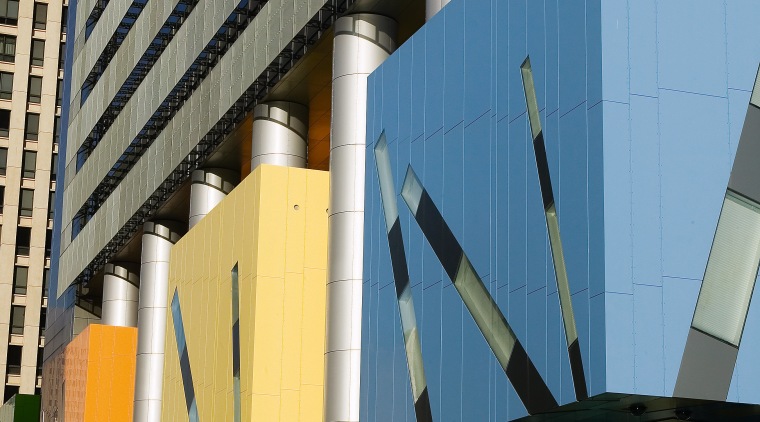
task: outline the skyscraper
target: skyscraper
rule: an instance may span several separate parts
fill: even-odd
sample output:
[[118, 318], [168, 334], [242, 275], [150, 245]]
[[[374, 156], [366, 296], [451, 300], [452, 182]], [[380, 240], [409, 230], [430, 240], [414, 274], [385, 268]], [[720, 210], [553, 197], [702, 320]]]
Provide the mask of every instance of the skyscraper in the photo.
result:
[[0, 230], [0, 338], [0, 374], [4, 403], [15, 394], [40, 395], [42, 355], [45, 338], [44, 322], [47, 308], [50, 271], [52, 229], [60, 130], [60, 117], [62, 105], [63, 57], [67, 35], [67, 2], [59, 0], [32, 1], [6, 0], [0, 2]]

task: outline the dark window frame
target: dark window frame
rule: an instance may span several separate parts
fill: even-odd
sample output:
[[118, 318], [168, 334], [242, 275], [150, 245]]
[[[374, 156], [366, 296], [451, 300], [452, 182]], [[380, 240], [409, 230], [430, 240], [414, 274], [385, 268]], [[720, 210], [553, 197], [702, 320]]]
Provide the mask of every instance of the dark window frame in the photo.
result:
[[8, 348], [6, 360], [7, 370], [7, 375], [21, 375], [21, 364], [23, 352], [23, 346], [19, 345], [9, 345]]
[[59, 116], [55, 116], [54, 122], [53, 143], [56, 144], [60, 142], [60, 125], [61, 117]]
[[16, 45], [16, 36], [4, 34], [0, 36], [0, 61], [12, 63], [16, 62], [15, 61]]
[[19, 195], [19, 217], [33, 217], [34, 189], [27, 189], [21, 188]]
[[[10, 330], [10, 334], [22, 335], [24, 334], [25, 314], [26, 307], [17, 305], [12, 305], [11, 307]], [[20, 319], [20, 325], [18, 325], [18, 319]]]
[[6, 25], [17, 26], [18, 22], [19, 0], [0, 0], [0, 24]]
[[45, 44], [45, 40], [37, 39], [32, 39], [30, 55], [30, 65], [40, 67], [44, 66], [44, 58]]
[[30, 75], [29, 79], [28, 88], [28, 96], [27, 100], [29, 103], [40, 104], [42, 95], [42, 87], [43, 77], [39, 76]]
[[0, 109], [0, 137], [8, 138], [10, 129], [11, 110]]
[[0, 72], [0, 99], [10, 100], [12, 99], [13, 87], [14, 73], [8, 72]]
[[46, 30], [47, 17], [48, 13], [48, 4], [35, 2], [34, 4], [33, 19], [33, 29], [38, 30]]
[[7, 170], [7, 159], [8, 149], [3, 147], [4, 148], [0, 148], [0, 175], [5, 175]]
[[28, 288], [28, 279], [29, 267], [21, 266], [14, 266], [13, 283], [13, 293], [20, 295], [26, 295]]
[[32, 140], [36, 141], [39, 140], [39, 125], [40, 115], [36, 113], [27, 113], [26, 116], [25, 126], [24, 139], [28, 140]]
[[30, 179], [34, 179], [36, 175], [37, 159], [37, 151], [25, 150], [23, 151], [22, 166], [22, 178]]
[[16, 254], [22, 256], [29, 256], [31, 239], [31, 227], [18, 226], [16, 236]]

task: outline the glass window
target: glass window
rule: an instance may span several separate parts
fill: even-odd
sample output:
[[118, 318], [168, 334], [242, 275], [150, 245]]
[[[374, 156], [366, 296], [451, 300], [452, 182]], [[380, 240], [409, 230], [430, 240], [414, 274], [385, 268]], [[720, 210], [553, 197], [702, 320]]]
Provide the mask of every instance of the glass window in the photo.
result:
[[44, 3], [35, 3], [34, 8], [34, 13], [33, 28], [40, 30], [45, 30], [46, 28], [47, 15], [48, 5]]
[[40, 329], [40, 337], [44, 337], [45, 333], [46, 321], [46, 308], [41, 308], [40, 317], [39, 327]]
[[7, 148], [0, 148], [0, 175], [4, 175], [6, 174], [7, 164]]
[[51, 254], [52, 240], [52, 230], [48, 229], [46, 232], [45, 253], [45, 258], [50, 258]]
[[50, 220], [54, 219], [55, 199], [55, 191], [51, 191], [49, 195], [48, 216]]
[[16, 266], [14, 272], [13, 286], [14, 288], [14, 294], [24, 295], [27, 293], [28, 271], [28, 267]]
[[55, 116], [54, 123], [54, 127], [53, 142], [55, 143], [59, 143], [60, 141], [60, 116]]
[[30, 140], [38, 140], [39, 126], [39, 114], [28, 113], [26, 118], [25, 133], [25, 139]]
[[33, 205], [34, 191], [30, 189], [21, 189], [20, 196], [19, 215], [23, 217], [31, 217], [33, 212]]
[[23, 335], [24, 329], [25, 312], [25, 308], [21, 306], [12, 306], [11, 313], [11, 334]]
[[66, 34], [67, 30], [68, 10], [68, 6], [63, 6], [63, 8], [61, 20], [61, 32]]
[[23, 256], [28, 256], [30, 248], [31, 227], [21, 227], [21, 226], [17, 228], [16, 241], [16, 254]]
[[44, 297], [48, 297], [48, 289], [50, 273], [50, 269], [46, 268], [43, 270], [42, 291], [42, 296]]
[[58, 154], [54, 153], [52, 156], [51, 163], [51, 172], [50, 177], [51, 181], [55, 181], [57, 176], [58, 168]]
[[10, 118], [11, 112], [10, 110], [0, 110], [0, 137], [5, 137], [6, 139], [9, 135]]
[[0, 61], [11, 62], [15, 62], [16, 38], [15, 36], [7, 35], [0, 35]]
[[728, 191], [725, 197], [705, 272], [692, 323], [693, 327], [705, 333], [738, 347], [740, 342], [746, 319], [749, 305], [756, 279], [760, 260], [760, 205], [745, 199]]
[[[36, 376], [40, 377], [42, 376], [43, 368], [43, 353], [44, 349], [42, 347], [38, 347], [37, 358]], [[42, 338], [44, 330], [44, 327], [42, 323], [44, 320], [41, 319], [40, 331], [40, 335]], [[45, 310], [45, 309], [41, 310], [44, 314]]]
[[31, 63], [32, 66], [44, 66], [44, 56], [45, 40], [32, 39]]
[[63, 80], [58, 78], [57, 83], [56, 100], [56, 104], [58, 107], [62, 106], [63, 88]]
[[20, 375], [21, 371], [22, 346], [14, 345], [8, 345], [7, 364], [7, 371], [8, 375]]
[[4, 191], [5, 187], [4, 186], [0, 186], [0, 213], [1, 215], [3, 211], [4, 195]]
[[9, 100], [12, 99], [13, 83], [13, 73], [2, 72], [0, 75], [0, 99], [5, 99]]
[[64, 67], [65, 61], [66, 47], [65, 49], [66, 43], [60, 43], [59, 50], [59, 69], [63, 69]]
[[18, 20], [19, 0], [0, 0], [0, 24], [11, 25], [17, 25]]
[[22, 163], [22, 178], [28, 178], [32, 179], [35, 177], [36, 169], [37, 151], [24, 151]]
[[28, 93], [28, 102], [33, 103], [37, 103], [37, 104], [41, 103], [42, 87], [42, 77], [34, 76], [30, 76], [29, 80]]

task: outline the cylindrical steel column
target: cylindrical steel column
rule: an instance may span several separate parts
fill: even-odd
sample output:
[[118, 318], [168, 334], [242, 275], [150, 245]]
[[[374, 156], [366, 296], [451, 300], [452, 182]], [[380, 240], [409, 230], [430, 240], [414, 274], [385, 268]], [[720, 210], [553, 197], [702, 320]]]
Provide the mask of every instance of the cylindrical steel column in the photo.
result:
[[450, 0], [426, 0], [426, 21], [429, 20], [443, 8], [447, 4], [448, 4]]
[[255, 106], [252, 128], [252, 137], [251, 170], [255, 169], [260, 163], [302, 168], [306, 167], [308, 126], [308, 108], [296, 103], [281, 101], [272, 101], [266, 103], [262, 103]]
[[190, 230], [233, 190], [239, 181], [240, 176], [237, 171], [225, 169], [200, 169], [192, 172], [191, 178], [192, 180], [190, 198], [189, 225]]
[[143, 227], [142, 248], [140, 277], [141, 283], [139, 294], [138, 319], [138, 335], [134, 406], [134, 422], [160, 422], [167, 307], [168, 299], [168, 287], [169, 263], [171, 247], [179, 240], [184, 230], [183, 224], [175, 221], [155, 221], [145, 223]]
[[101, 322], [105, 325], [131, 327], [137, 327], [138, 300], [140, 280], [139, 276], [140, 266], [135, 263], [118, 262], [106, 264], [104, 270], [102, 310]]
[[328, 253], [327, 310], [325, 370], [325, 421], [359, 421], [359, 413], [363, 243], [367, 89], [367, 78], [395, 49], [396, 22], [385, 16], [363, 14], [344, 16], [336, 21], [334, 41], [330, 171], [330, 192]]

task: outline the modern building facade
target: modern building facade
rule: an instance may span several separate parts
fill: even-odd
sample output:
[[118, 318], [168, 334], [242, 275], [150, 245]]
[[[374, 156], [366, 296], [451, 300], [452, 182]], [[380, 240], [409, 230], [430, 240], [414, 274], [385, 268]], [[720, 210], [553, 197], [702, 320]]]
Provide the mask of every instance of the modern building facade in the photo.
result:
[[42, 355], [45, 338], [45, 320], [50, 272], [53, 205], [56, 189], [57, 155], [59, 146], [63, 72], [63, 56], [67, 34], [67, 1], [55, 0], [30, 1], [9, 0], [0, 2], [0, 272], [0, 370], [3, 404], [19, 394], [7, 410], [0, 410], [2, 420], [13, 415], [15, 408], [18, 415], [27, 415], [30, 409], [27, 405], [35, 400], [38, 409], [40, 396]]
[[[91, 401], [90, 380], [117, 376], [115, 372], [97, 372], [95, 363], [112, 349], [96, 349], [93, 333], [108, 331], [120, 345], [137, 335], [134, 371], [118, 375], [133, 386], [132, 410], [109, 414], [112, 420], [156, 421], [165, 418], [253, 417], [278, 413], [281, 420], [292, 420], [289, 411], [301, 405], [300, 419], [358, 420], [363, 206], [364, 143], [367, 77], [398, 45], [424, 23], [426, 4], [421, 1], [182, 1], [72, 1], [69, 21], [76, 35], [67, 52], [70, 77], [65, 85], [64, 140], [61, 152], [59, 180], [65, 191], [58, 201], [53, 246], [51, 314], [44, 360], [43, 417], [61, 420], [97, 420], [102, 402]], [[308, 236], [304, 262], [294, 261], [288, 248], [284, 277], [263, 282], [268, 266], [278, 262], [278, 251], [254, 253], [244, 241], [231, 256], [224, 241], [209, 255], [198, 255], [197, 245], [223, 239], [240, 239], [242, 221], [257, 221], [271, 231], [256, 241], [301, 246], [289, 236]], [[238, 311], [233, 337], [221, 336], [213, 342], [199, 335], [229, 321], [197, 320], [198, 312], [228, 312], [227, 302], [218, 309], [195, 298], [212, 284], [232, 278], [230, 257], [237, 259]], [[276, 203], [271, 195], [238, 211], [234, 199], [282, 190], [304, 193], [307, 202], [287, 205], [310, 221], [280, 226], [270, 218]], [[262, 323], [285, 314], [280, 335], [289, 354], [274, 364], [254, 350], [271, 350]], [[266, 381], [250, 379], [271, 364], [302, 370]], [[299, 334], [300, 323], [290, 319], [300, 300], [309, 324], [322, 327]], [[305, 292], [321, 279], [323, 291], [302, 298], [290, 289], [300, 273]], [[217, 394], [231, 386], [229, 408], [216, 407]], [[270, 165], [293, 167], [288, 181], [278, 179]], [[210, 356], [224, 351], [232, 361], [221, 360], [211, 371]], [[270, 298], [284, 301], [281, 309], [257, 306]], [[216, 206], [220, 214], [237, 209], [234, 217], [206, 217]], [[282, 406], [271, 403], [269, 392], [282, 390]], [[186, 271], [181, 262], [197, 264], [198, 271]], [[71, 373], [87, 373], [71, 386]], [[220, 290], [218, 298], [226, 301], [230, 292]], [[317, 188], [308, 186], [311, 179], [322, 180]]]
[[[57, 199], [52, 252], [50, 314], [45, 350], [42, 413], [45, 420], [288, 420], [321, 421], [587, 419], [752, 417], [758, 413], [756, 313], [749, 304], [757, 268], [751, 167], [756, 141], [751, 98], [760, 52], [750, 41], [755, 5], [678, 2], [438, 0], [107, 1], [81, 0], [71, 4], [70, 22], [76, 36], [69, 44], [58, 182], [65, 193]], [[695, 370], [712, 351], [722, 358], [714, 374]], [[102, 390], [119, 383], [118, 397], [103, 397]], [[722, 279], [738, 280], [731, 289], [720, 289]], [[744, 247], [725, 248], [736, 237]]]
[[[420, 420], [416, 387], [424, 382], [433, 420], [554, 420], [735, 420], [754, 420], [760, 411], [757, 356], [760, 351], [760, 309], [752, 298], [758, 267], [756, 167], [760, 137], [756, 124], [760, 48], [752, 39], [759, 8], [752, 3], [601, 1], [574, 2], [454, 1], [389, 57], [369, 78], [368, 97], [362, 375], [362, 421]], [[414, 360], [410, 356], [410, 319], [422, 350]]]

